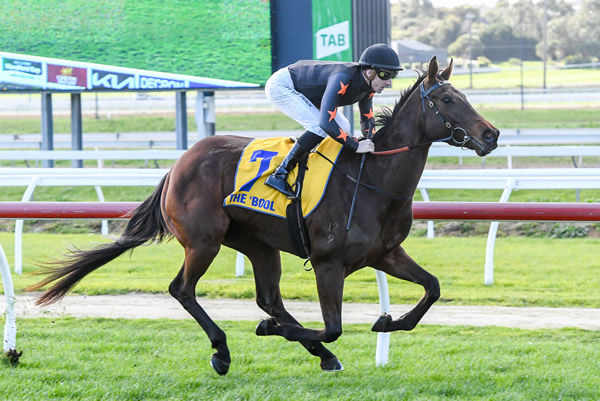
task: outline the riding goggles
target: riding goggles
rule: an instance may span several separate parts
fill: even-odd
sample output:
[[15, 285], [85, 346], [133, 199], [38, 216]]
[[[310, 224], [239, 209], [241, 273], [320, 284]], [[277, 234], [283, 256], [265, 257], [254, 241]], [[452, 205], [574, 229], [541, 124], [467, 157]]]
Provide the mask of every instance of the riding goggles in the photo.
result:
[[399, 71], [392, 71], [381, 69], [375, 69], [376, 73], [379, 78], [384, 81], [391, 79], [393, 79], [397, 76], [398, 72]]

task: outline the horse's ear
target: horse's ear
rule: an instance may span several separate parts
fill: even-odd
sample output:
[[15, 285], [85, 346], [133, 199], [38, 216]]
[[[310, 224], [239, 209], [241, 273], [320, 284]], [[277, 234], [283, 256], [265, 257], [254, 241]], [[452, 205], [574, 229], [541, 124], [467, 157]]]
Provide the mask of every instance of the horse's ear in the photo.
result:
[[427, 77], [428, 75], [428, 81], [431, 86], [434, 82], [435, 83], [438, 71], [438, 65], [436, 56], [435, 56], [430, 60], [429, 64], [428, 71]]
[[451, 59], [449, 66], [440, 73], [440, 77], [444, 80], [449, 80], [452, 73], [453, 67], [453, 59]]

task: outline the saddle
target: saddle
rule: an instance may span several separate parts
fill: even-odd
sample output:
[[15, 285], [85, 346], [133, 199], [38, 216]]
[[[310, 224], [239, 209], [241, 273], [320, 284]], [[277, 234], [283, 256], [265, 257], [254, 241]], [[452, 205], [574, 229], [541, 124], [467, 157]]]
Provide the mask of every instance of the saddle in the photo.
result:
[[280, 138], [253, 139], [243, 150], [237, 165], [235, 178], [234, 191], [224, 199], [223, 205], [227, 207], [232, 206], [241, 207], [265, 214], [287, 219], [291, 235], [296, 245], [298, 254], [306, 258], [310, 251], [310, 245], [306, 246], [309, 242], [304, 220], [308, 216], [318, 207], [328, 183], [333, 167], [330, 161], [336, 162], [343, 146], [331, 138], [324, 139], [317, 149], [325, 158], [316, 153], [311, 153], [301, 160], [296, 168], [290, 172], [288, 179], [295, 184], [296, 196], [294, 200], [290, 200], [286, 196], [264, 184], [265, 179], [270, 175], [281, 162], [295, 142], [292, 138]]

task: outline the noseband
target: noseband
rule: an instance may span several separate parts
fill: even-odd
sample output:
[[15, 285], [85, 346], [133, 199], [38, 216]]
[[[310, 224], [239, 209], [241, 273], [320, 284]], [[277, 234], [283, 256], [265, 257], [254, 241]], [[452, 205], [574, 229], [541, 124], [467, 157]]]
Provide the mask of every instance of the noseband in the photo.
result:
[[[461, 127], [453, 126], [441, 113], [429, 95], [435, 90], [441, 86], [451, 84], [449, 81], [442, 80], [437, 82], [428, 89], [425, 90], [423, 81], [420, 85], [420, 93], [423, 113], [427, 112], [426, 111], [425, 101], [427, 100], [427, 104], [434, 112], [440, 120], [448, 129], [451, 133], [448, 137], [435, 140], [434, 142], [442, 142], [450, 140], [454, 141], [458, 146], [463, 147], [471, 140], [471, 137], [467, 135], [466, 130]], [[463, 132], [463, 139], [459, 141], [455, 136], [455, 132]]]

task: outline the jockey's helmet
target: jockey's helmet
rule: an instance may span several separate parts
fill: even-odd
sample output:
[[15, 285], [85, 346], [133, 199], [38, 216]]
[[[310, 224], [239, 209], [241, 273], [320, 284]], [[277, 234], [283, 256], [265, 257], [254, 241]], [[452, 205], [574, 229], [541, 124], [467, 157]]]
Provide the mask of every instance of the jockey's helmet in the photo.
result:
[[365, 49], [361, 55], [358, 64], [365, 68], [386, 69], [384, 70], [398, 71], [403, 70], [400, 64], [399, 58], [396, 52], [389, 46], [382, 43], [369, 46]]

